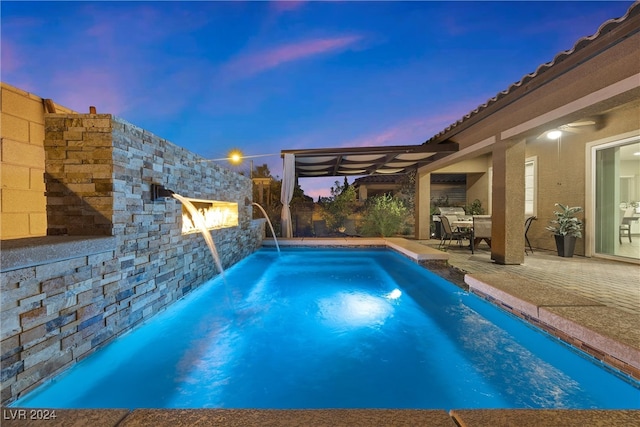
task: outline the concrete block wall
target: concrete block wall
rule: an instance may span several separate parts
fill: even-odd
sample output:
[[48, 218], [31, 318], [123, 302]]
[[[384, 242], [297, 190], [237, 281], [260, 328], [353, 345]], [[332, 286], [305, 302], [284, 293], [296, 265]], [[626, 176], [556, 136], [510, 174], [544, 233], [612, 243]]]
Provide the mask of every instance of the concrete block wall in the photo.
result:
[[[44, 117], [45, 111], [42, 98], [1, 82], [0, 87], [1, 108], [0, 119], [1, 138], [0, 161], [0, 197], [1, 203], [0, 236], [1, 240], [47, 235], [45, 189], [43, 177], [45, 168], [44, 139]], [[57, 111], [68, 113], [74, 112], [60, 105], [54, 104]]]
[[[19, 247], [20, 239], [11, 241], [18, 246], [3, 244], [1, 279], [2, 302], [1, 373], [3, 405], [13, 401], [153, 315], [219, 273], [201, 234], [181, 235], [182, 206], [173, 199], [152, 202], [150, 195], [151, 183], [161, 184], [186, 197], [237, 202], [239, 206], [239, 226], [212, 231], [212, 235], [225, 268], [244, 258], [260, 246], [264, 233], [264, 221], [251, 220], [251, 207], [244, 204], [245, 197], [251, 198], [252, 184], [250, 179], [210, 163], [190, 152], [121, 119], [107, 115], [53, 114], [46, 117], [47, 189], [49, 228], [54, 236], [43, 238], [44, 243], [63, 239], [54, 249], [49, 248], [46, 257], [34, 257], [33, 253], [44, 249], [43, 245]], [[11, 263], [5, 262], [13, 251], [13, 259], [36, 261]], [[82, 242], [82, 250], [74, 250]]]

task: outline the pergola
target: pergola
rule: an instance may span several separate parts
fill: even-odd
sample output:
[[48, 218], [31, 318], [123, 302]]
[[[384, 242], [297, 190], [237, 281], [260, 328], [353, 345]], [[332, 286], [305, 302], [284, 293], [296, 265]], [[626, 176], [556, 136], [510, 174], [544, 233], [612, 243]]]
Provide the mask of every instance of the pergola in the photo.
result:
[[426, 143], [419, 145], [380, 146], [337, 148], [303, 149], [282, 150], [281, 154], [284, 159], [282, 192], [281, 199], [283, 204], [282, 215], [282, 223], [283, 237], [292, 237], [291, 216], [289, 206], [292, 196], [296, 177], [318, 177], [406, 173], [426, 165], [447, 155], [458, 151], [458, 143], [446, 141], [439, 143]]

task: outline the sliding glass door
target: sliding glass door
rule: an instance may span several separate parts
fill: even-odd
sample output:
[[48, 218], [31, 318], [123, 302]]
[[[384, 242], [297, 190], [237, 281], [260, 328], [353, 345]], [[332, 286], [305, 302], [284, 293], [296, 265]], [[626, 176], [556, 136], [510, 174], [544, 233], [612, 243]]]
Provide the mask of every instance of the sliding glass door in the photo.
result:
[[640, 137], [636, 137], [600, 146], [594, 147], [595, 169], [595, 254], [640, 259]]

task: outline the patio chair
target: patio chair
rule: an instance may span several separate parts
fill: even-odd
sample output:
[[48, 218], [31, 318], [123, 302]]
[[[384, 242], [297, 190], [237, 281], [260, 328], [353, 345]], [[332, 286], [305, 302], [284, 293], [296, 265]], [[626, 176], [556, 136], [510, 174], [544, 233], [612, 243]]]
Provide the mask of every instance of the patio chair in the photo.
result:
[[475, 249], [484, 239], [490, 248], [491, 246], [491, 215], [474, 215], [473, 218], [472, 239], [471, 248], [473, 254]]
[[624, 212], [619, 229], [619, 243], [622, 244], [622, 238], [627, 237], [630, 243], [632, 243], [631, 234], [631, 222], [639, 218], [633, 217], [634, 208], [629, 206]]
[[355, 220], [351, 219], [347, 219], [344, 224], [345, 228], [345, 230], [344, 234], [348, 236], [355, 237], [360, 237], [360, 236], [357, 232], [356, 227]]
[[527, 235], [528, 232], [530, 227], [533, 220], [537, 220], [537, 216], [529, 216], [525, 221], [524, 231], [525, 239], [525, 254], [528, 255], [527, 249], [527, 245], [532, 254], [533, 254], [533, 250], [530, 242]]
[[448, 240], [450, 245], [452, 240], [455, 238], [460, 246], [462, 239], [468, 237], [467, 233], [457, 230], [454, 231], [452, 228], [449, 217], [445, 215], [441, 215], [442, 237], [439, 245], [438, 246], [439, 249], [444, 247], [445, 242]]
[[325, 220], [314, 220], [313, 223], [314, 233], [315, 237], [328, 237], [330, 234], [328, 228], [327, 228]]

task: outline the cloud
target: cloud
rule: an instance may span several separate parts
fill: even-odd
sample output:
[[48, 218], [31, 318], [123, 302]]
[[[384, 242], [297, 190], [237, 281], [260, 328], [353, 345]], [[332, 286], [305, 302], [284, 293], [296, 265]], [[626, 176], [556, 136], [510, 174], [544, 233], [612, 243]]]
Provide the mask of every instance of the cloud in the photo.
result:
[[271, 9], [278, 13], [283, 13], [289, 11], [296, 10], [303, 6], [307, 1], [287, 0], [276, 0], [269, 2]]
[[341, 147], [359, 147], [393, 145], [419, 145], [444, 128], [461, 117], [459, 108], [455, 107], [449, 111], [438, 114], [430, 114], [425, 111], [424, 116], [408, 118], [402, 120], [390, 126], [380, 130], [360, 136], [354, 139], [346, 141], [340, 144]]
[[223, 74], [228, 77], [237, 79], [254, 75], [280, 66], [284, 64], [320, 55], [345, 49], [359, 41], [361, 36], [343, 36], [345, 37], [323, 38], [301, 41], [280, 46], [267, 50], [240, 55], [223, 65]]
[[19, 50], [15, 48], [13, 44], [5, 39], [2, 44], [1, 54], [2, 70], [4, 73], [8, 73], [13, 72], [20, 68], [24, 64], [19, 54]]
[[84, 67], [73, 73], [60, 72], [54, 75], [50, 86], [56, 88], [56, 93], [48, 96], [53, 98], [55, 102], [80, 112], [88, 112], [89, 106], [96, 106], [98, 113], [107, 113], [119, 115], [128, 109], [127, 101], [130, 97], [119, 76], [101, 67]]

